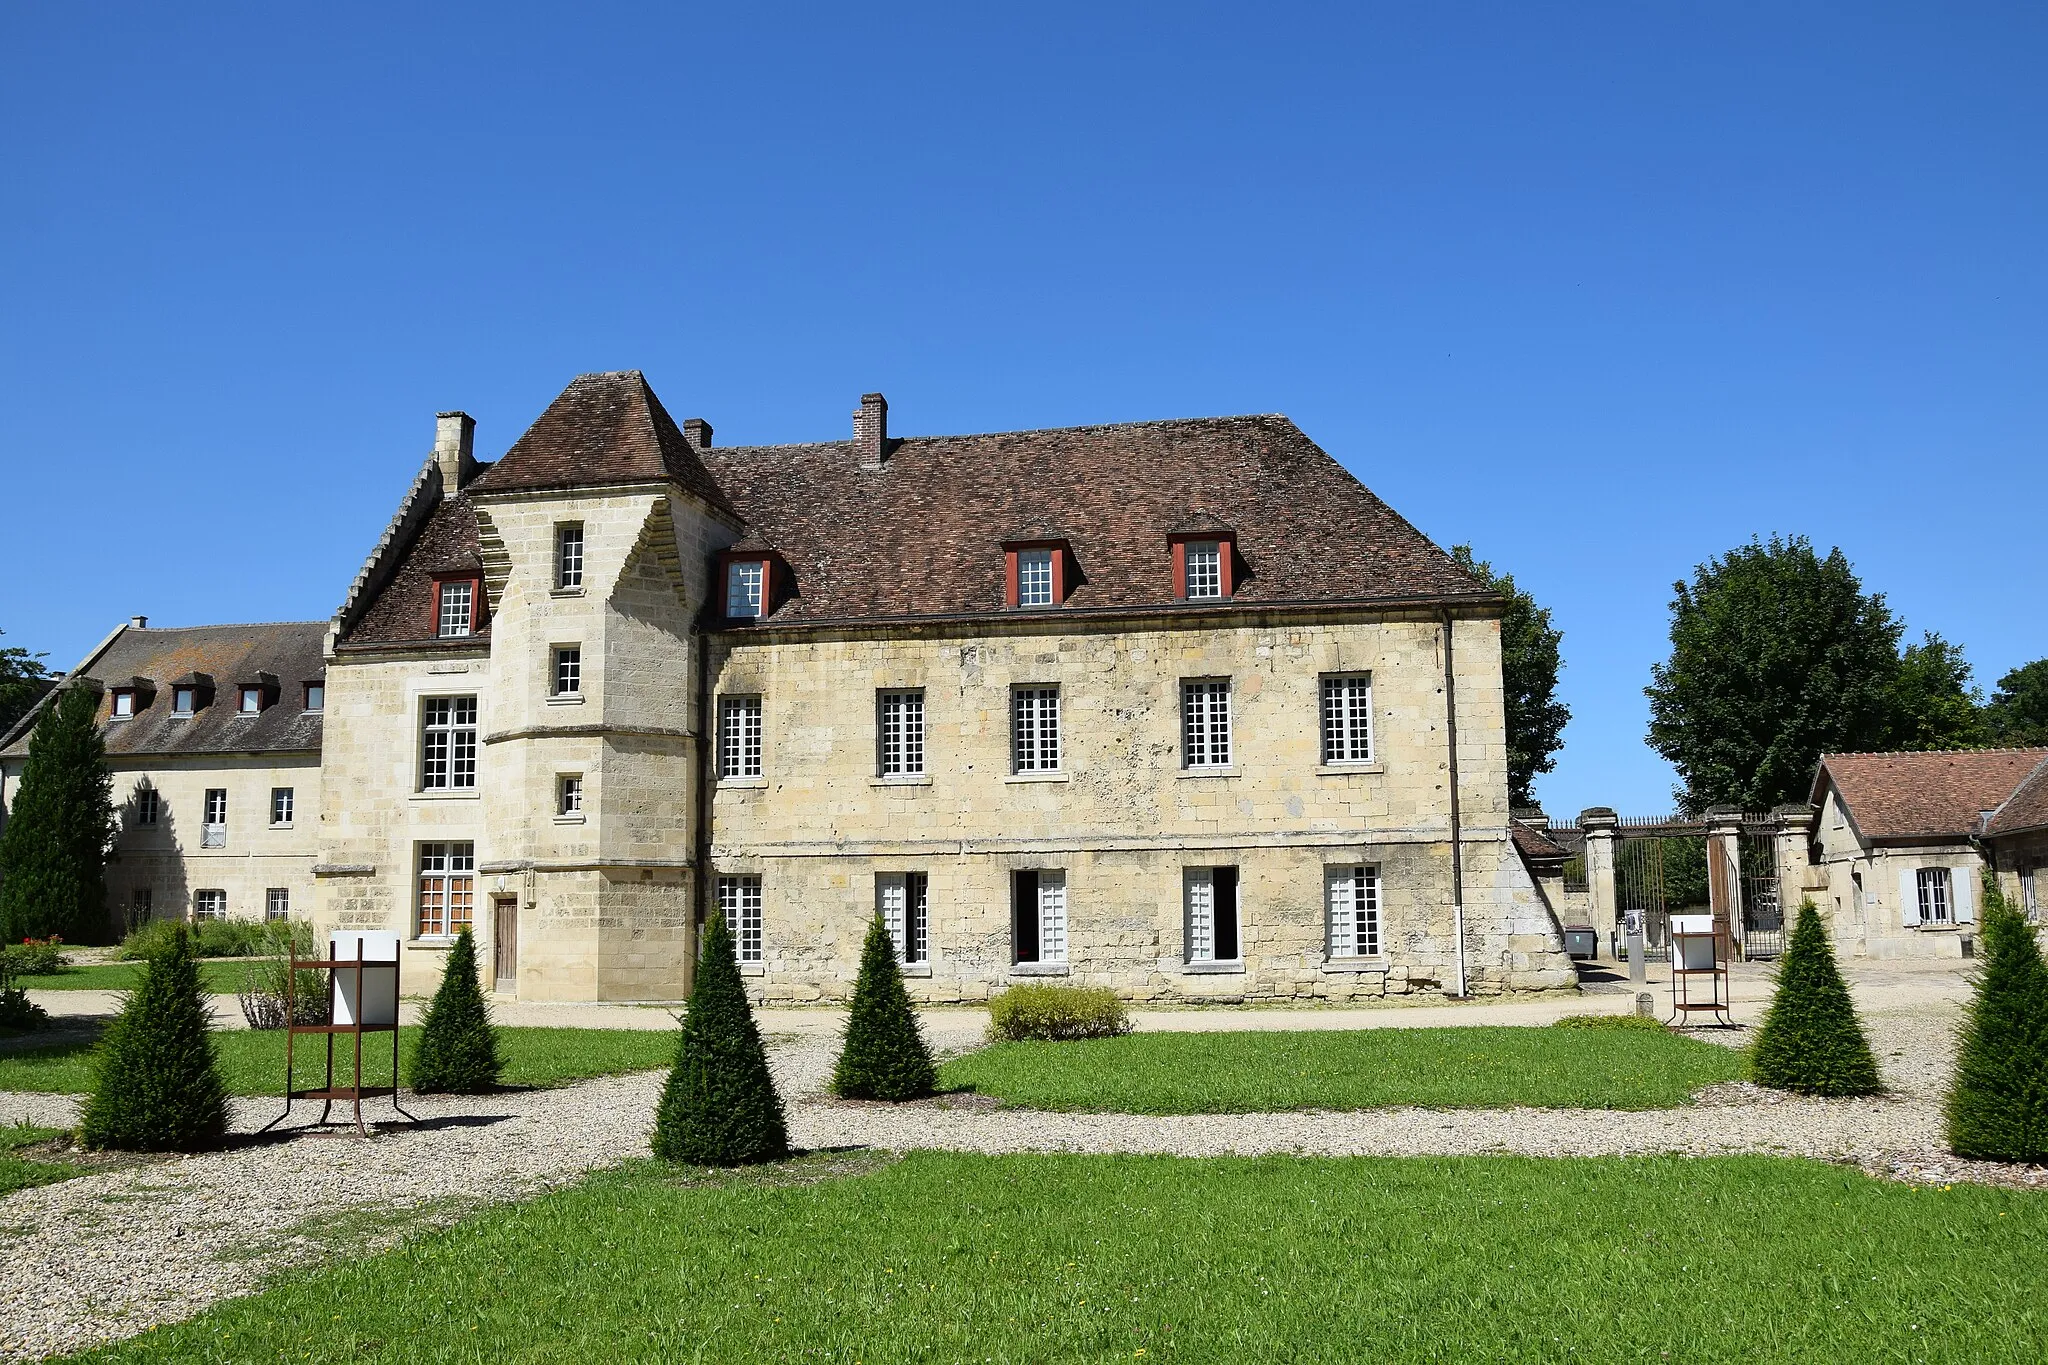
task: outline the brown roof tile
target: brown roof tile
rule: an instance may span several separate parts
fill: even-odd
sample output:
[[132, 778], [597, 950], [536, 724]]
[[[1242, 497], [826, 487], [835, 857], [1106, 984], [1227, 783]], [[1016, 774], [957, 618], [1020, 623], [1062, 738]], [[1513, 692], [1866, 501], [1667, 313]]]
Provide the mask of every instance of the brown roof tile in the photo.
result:
[[1816, 804], [1823, 798], [1825, 784], [1832, 782], [1862, 837], [1871, 841], [1966, 837], [1979, 830], [1982, 813], [2000, 807], [2028, 774], [2048, 757], [2048, 748], [1824, 755], [1816, 775], [1812, 798]]
[[2048, 827], [2048, 758], [2036, 766], [1997, 810], [1987, 825], [1985, 832], [1991, 836], [2014, 834]]
[[1511, 836], [1519, 853], [1531, 865], [1564, 862], [1574, 855], [1571, 851], [1545, 834], [1516, 819], [1510, 823]]
[[480, 532], [474, 505], [466, 494], [442, 502], [430, 515], [411, 545], [403, 550], [401, 564], [349, 627], [340, 643], [348, 645], [409, 643], [464, 648], [489, 638], [489, 616], [470, 638], [437, 639], [435, 577], [470, 572], [481, 578]]

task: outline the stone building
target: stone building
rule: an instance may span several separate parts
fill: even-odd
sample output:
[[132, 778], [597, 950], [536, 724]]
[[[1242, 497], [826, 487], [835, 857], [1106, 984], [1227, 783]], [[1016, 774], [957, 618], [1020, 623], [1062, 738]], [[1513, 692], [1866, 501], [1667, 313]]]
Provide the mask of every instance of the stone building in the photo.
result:
[[431, 975], [456, 928], [473, 925], [501, 988], [530, 999], [673, 999], [687, 992], [700, 917], [725, 913], [761, 999], [840, 999], [851, 989], [866, 925], [882, 914], [920, 999], [978, 1000], [1016, 980], [1057, 976], [1147, 999], [1359, 998], [1418, 991], [1491, 992], [1572, 985], [1558, 930], [1509, 834], [1497, 599], [1281, 416], [1204, 419], [953, 437], [893, 437], [881, 395], [864, 396], [849, 439], [780, 447], [718, 448], [705, 421], [674, 422], [637, 372], [579, 377], [495, 463], [478, 463], [468, 416], [441, 416], [435, 449], [333, 621], [326, 643], [327, 710], [315, 914], [322, 925], [398, 929], [408, 939], [408, 978]]

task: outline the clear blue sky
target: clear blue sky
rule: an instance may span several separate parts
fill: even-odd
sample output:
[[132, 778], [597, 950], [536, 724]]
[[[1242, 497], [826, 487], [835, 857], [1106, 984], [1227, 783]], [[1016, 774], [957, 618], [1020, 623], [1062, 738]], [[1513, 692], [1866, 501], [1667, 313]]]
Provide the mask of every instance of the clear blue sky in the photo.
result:
[[704, 415], [723, 443], [838, 438], [862, 390], [886, 391], [897, 431], [928, 434], [1263, 410], [1285, 412], [1440, 544], [1468, 541], [1552, 606], [1566, 635], [1567, 748], [1538, 791], [1552, 811], [1664, 808], [1672, 776], [1643, 743], [1649, 665], [1663, 655], [1671, 581], [1752, 533], [1801, 532], [1844, 549], [1910, 624], [1962, 643], [1982, 682], [2047, 652], [2048, 10], [2038, 5], [1625, 4], [861, 7], [669, 6], [7, 6], [0, 13], [0, 630], [64, 668], [131, 612], [168, 624], [329, 616], [428, 450], [435, 410], [466, 408], [494, 457], [578, 371], [643, 368], [676, 416]]

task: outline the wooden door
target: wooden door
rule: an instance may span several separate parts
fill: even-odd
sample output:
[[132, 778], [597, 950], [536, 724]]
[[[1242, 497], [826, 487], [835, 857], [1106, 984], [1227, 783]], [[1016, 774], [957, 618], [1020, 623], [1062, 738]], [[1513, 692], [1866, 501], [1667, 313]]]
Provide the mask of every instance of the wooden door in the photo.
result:
[[511, 896], [502, 896], [495, 899], [493, 928], [494, 944], [495, 989], [499, 992], [516, 994], [518, 947], [518, 898]]

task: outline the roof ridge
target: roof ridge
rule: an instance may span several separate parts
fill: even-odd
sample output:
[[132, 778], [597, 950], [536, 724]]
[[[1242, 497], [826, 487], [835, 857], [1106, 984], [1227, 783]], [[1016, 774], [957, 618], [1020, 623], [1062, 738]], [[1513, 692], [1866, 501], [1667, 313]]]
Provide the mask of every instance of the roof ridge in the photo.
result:
[[166, 631], [182, 631], [212, 629], [245, 629], [258, 626], [282, 626], [301, 625], [325, 628], [330, 621], [319, 619], [287, 620], [209, 623], [199, 625], [138, 627], [130, 625], [126, 629], [145, 632]]
[[[892, 446], [907, 442], [976, 439], [1010, 436], [1127, 431], [1145, 428], [1272, 419], [1293, 422], [1285, 413], [1268, 412], [1151, 419], [1117, 422], [979, 432], [942, 433], [910, 436], [890, 436]], [[855, 442], [850, 438], [758, 444], [732, 444], [713, 448], [712, 454], [729, 454], [742, 451], [769, 451], [831, 446], [851, 446]]]
[[1977, 754], [1982, 755], [2007, 754], [2048, 754], [2048, 745], [2010, 746], [1979, 748], [1877, 751], [1847, 751], [1822, 755], [1822, 762], [1837, 758], [1874, 757], [1909, 757], [1913, 756]]

